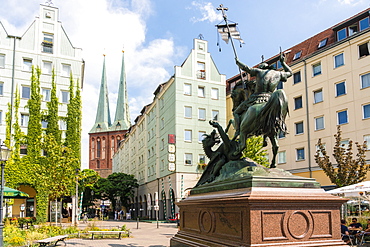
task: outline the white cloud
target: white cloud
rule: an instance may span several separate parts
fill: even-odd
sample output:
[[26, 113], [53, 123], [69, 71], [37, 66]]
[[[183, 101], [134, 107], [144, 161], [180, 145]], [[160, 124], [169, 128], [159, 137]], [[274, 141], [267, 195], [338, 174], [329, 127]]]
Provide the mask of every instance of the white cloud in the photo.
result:
[[[132, 119], [136, 118], [143, 106], [150, 103], [153, 97], [153, 92], [159, 84], [169, 79], [170, 75], [165, 69], [174, 64], [175, 52], [174, 43], [171, 38], [146, 41], [146, 22], [152, 11], [150, 0], [137, 0], [125, 1], [103, 0], [65, 0], [61, 1], [53, 0], [54, 6], [59, 8], [60, 12], [59, 18], [73, 45], [82, 49], [82, 56], [86, 63], [84, 87], [82, 93], [83, 111], [82, 134], [82, 158], [83, 168], [88, 168], [88, 133], [92, 127], [95, 120], [103, 60], [103, 53], [106, 54], [106, 60], [107, 76], [111, 115], [113, 122], [115, 113], [115, 106], [120, 75], [123, 46], [125, 51], [125, 64], [131, 115]], [[39, 0], [2, 0], [2, 7], [0, 11], [1, 20], [7, 30], [11, 30], [18, 33], [8, 32], [12, 34], [22, 35], [38, 14], [39, 8]], [[12, 11], [5, 11], [4, 9], [12, 9]]]
[[195, 17], [191, 18], [191, 21], [196, 22], [201, 22], [206, 21], [213, 22], [222, 20], [222, 15], [221, 13], [216, 11], [216, 9], [211, 2], [201, 3], [194, 1], [193, 0], [192, 4], [196, 9], [200, 10], [202, 17], [200, 18]]
[[356, 5], [361, 3], [362, 2], [364, 1], [362, 0], [338, 0], [339, 3], [345, 5]]

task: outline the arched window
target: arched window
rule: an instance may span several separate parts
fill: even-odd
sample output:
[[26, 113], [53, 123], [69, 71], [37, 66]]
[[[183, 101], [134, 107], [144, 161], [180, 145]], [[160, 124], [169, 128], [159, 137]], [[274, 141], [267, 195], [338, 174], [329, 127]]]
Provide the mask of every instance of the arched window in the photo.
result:
[[121, 139], [120, 136], [117, 136], [116, 139], [117, 143], [116, 148], [118, 150]]
[[101, 141], [99, 137], [97, 140], [97, 150], [96, 157], [99, 158], [101, 157]]
[[94, 158], [95, 150], [95, 140], [96, 139], [92, 138], [91, 143], [91, 159], [92, 161], [95, 157]]
[[105, 159], [106, 157], [106, 141], [104, 137], [102, 140], [102, 159]]

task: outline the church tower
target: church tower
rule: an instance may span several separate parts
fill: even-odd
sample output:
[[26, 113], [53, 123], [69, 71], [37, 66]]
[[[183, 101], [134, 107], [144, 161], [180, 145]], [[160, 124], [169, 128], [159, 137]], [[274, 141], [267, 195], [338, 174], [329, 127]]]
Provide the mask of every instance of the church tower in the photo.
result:
[[122, 57], [122, 62], [117, 103], [114, 123], [111, 124], [110, 112], [109, 107], [108, 88], [106, 74], [105, 55], [104, 57], [102, 74], [98, 104], [95, 122], [89, 133], [89, 169], [93, 169], [99, 173], [101, 177], [106, 177], [112, 173], [112, 156], [118, 149], [120, 141], [124, 138], [125, 134], [130, 127], [130, 122], [128, 102], [126, 81], [124, 61], [124, 51]]

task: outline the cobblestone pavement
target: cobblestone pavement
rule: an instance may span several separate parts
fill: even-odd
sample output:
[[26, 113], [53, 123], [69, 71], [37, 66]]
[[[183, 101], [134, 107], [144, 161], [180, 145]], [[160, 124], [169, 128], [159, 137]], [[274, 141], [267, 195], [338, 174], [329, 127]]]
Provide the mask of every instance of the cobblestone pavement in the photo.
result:
[[[129, 228], [131, 232], [131, 238], [113, 239], [97, 239], [93, 240], [89, 239], [70, 239], [66, 241], [67, 246], [74, 247], [126, 247], [124, 246], [133, 247], [165, 247], [170, 246], [170, 241], [171, 237], [177, 233], [178, 229], [176, 223], [159, 223], [157, 228], [156, 222], [151, 223], [145, 222], [139, 222], [139, 228], [137, 229], [137, 221], [94, 221], [95, 226], [102, 228], [113, 228], [120, 227], [124, 224]], [[80, 228], [84, 228], [87, 224], [80, 223], [79, 226]]]

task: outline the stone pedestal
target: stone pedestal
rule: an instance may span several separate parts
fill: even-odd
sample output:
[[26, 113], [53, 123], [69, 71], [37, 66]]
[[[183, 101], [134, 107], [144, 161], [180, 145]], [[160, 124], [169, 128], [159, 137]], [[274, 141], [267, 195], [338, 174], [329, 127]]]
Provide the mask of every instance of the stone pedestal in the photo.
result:
[[312, 247], [333, 246], [347, 246], [341, 239], [340, 228], [340, 207], [346, 200], [326, 193], [314, 179], [304, 178], [295, 176], [287, 177], [276, 177], [251, 176], [235, 181], [223, 181], [197, 187], [192, 190], [189, 197], [177, 203], [180, 209], [180, 230], [171, 240], [171, 247], [184, 246], [272, 246], [276, 247], [285, 246], [308, 246]]

